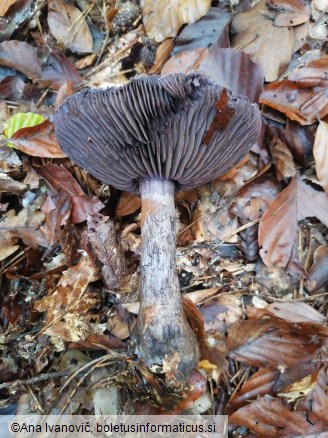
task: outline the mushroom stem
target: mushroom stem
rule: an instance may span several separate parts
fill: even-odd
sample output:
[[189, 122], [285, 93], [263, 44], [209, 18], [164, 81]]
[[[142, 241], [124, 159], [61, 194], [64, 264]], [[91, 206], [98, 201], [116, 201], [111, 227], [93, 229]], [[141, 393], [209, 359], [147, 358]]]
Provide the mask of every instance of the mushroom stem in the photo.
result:
[[141, 222], [142, 240], [141, 269], [140, 308], [135, 335], [137, 343], [136, 353], [144, 359], [148, 366], [159, 365], [171, 369], [176, 368], [186, 375], [198, 362], [198, 346], [195, 336], [187, 322], [183, 309], [176, 266], [176, 239], [174, 194], [175, 182], [157, 177], [140, 180], [140, 190], [142, 202]]

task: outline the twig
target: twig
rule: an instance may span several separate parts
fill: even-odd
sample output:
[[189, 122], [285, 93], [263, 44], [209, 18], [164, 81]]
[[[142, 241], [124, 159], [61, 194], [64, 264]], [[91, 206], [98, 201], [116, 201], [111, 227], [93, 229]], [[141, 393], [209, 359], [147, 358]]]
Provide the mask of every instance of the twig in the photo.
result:
[[58, 378], [67, 376], [70, 373], [67, 371], [63, 372], [51, 372], [43, 374], [38, 375], [40, 376], [33, 377], [29, 379], [23, 380], [17, 380], [0, 384], [0, 390], [3, 389], [7, 389], [14, 385], [32, 385], [38, 383], [54, 378]]

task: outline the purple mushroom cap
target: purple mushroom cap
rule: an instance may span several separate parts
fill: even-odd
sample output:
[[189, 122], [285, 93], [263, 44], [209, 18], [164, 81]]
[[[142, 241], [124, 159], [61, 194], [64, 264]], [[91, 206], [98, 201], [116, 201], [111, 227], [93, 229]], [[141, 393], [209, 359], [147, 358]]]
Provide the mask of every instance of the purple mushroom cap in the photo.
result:
[[250, 103], [246, 97], [233, 95], [231, 91], [210, 81], [206, 76], [194, 73], [189, 75], [175, 74], [163, 77], [157, 76], [140, 77], [132, 80], [127, 85], [105, 89], [85, 90], [68, 98], [55, 114], [55, 135], [60, 146], [71, 159], [100, 180], [121, 190], [138, 191], [140, 179], [155, 177], [173, 180], [179, 188], [184, 189], [195, 187], [215, 179], [237, 163], [249, 150], [256, 141], [261, 129], [261, 117], [257, 105]]

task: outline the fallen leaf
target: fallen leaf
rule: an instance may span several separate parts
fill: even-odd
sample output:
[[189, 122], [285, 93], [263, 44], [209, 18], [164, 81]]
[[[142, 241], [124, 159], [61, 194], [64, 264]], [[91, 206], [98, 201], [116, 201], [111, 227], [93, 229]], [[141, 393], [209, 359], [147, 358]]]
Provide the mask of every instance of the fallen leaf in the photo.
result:
[[82, 58], [75, 62], [75, 64], [74, 64], [77, 70], [81, 70], [91, 66], [92, 65], [93, 65], [97, 58], [96, 52], [86, 56]]
[[314, 254], [314, 258], [313, 263], [311, 267], [308, 272], [309, 279], [305, 282], [305, 286], [308, 291], [312, 294], [316, 293], [318, 291], [323, 287], [325, 287], [328, 283], [328, 245], [320, 245], [316, 250]]
[[59, 44], [63, 44], [65, 48], [72, 50], [73, 52], [84, 53], [91, 53], [93, 50], [93, 41], [91, 33], [83, 15], [79, 9], [72, 5], [66, 3], [62, 0], [49, 0], [48, 5], [48, 23], [50, 31], [54, 36]]
[[328, 425], [328, 399], [327, 395], [328, 381], [328, 376], [327, 365], [321, 368], [317, 377], [317, 383], [313, 390], [311, 394], [309, 394], [308, 398], [310, 402], [311, 410], [323, 421]]
[[40, 78], [42, 72], [41, 67], [41, 62], [37, 55], [37, 49], [29, 44], [27, 43], [15, 40], [0, 42], [0, 65], [6, 66], [14, 69], [19, 71], [23, 73], [30, 79], [36, 79]]
[[2, 261], [11, 255], [19, 249], [19, 245], [9, 245], [11, 246], [1, 247], [0, 250], [0, 261]]
[[312, 416], [310, 421], [307, 413], [294, 411], [292, 407], [281, 400], [267, 395], [259, 398], [246, 406], [241, 408], [229, 417], [229, 422], [247, 428], [249, 432], [260, 438], [279, 437], [302, 437], [306, 436], [310, 437], [318, 436], [318, 433], [327, 431], [327, 425], [320, 421], [318, 417]]
[[302, 379], [298, 381], [294, 382], [286, 388], [285, 392], [279, 392], [277, 396], [285, 398], [288, 403], [294, 402], [312, 392], [317, 382], [317, 372], [313, 375], [307, 375]]
[[[296, 332], [292, 323], [283, 323], [272, 318], [269, 319], [263, 318], [254, 320], [240, 321], [236, 322], [230, 329], [227, 339], [227, 348], [229, 357], [246, 363], [251, 366], [262, 367], [273, 369], [284, 369], [295, 365], [299, 362], [312, 360], [316, 356], [317, 352], [323, 344], [323, 337], [319, 338], [310, 333], [306, 333], [306, 322], [303, 326], [303, 331], [299, 330]], [[320, 328], [320, 323], [316, 325]]]
[[222, 9], [215, 7], [211, 7], [205, 15], [194, 23], [185, 26], [174, 41], [174, 48], [172, 54], [174, 56], [183, 51], [192, 51], [199, 48], [207, 48], [213, 45], [215, 48], [224, 47], [229, 47], [227, 36], [227, 25], [231, 18], [231, 13], [222, 11]]
[[313, 153], [315, 161], [316, 169], [316, 173], [319, 181], [327, 194], [328, 192], [328, 124], [322, 121], [321, 121], [318, 126], [316, 133], [315, 138], [313, 149]]
[[126, 267], [126, 263], [122, 249], [121, 249], [114, 223], [106, 216], [99, 214], [97, 214], [91, 217], [88, 217], [88, 237], [92, 248], [97, 258], [103, 264], [101, 270], [106, 286], [111, 289], [115, 289], [121, 286], [128, 281], [129, 278]]
[[156, 54], [155, 61], [153, 65], [148, 72], [148, 74], [160, 74], [172, 51], [174, 46], [173, 38], [168, 38], [162, 42], [157, 49]]
[[0, 86], [0, 97], [3, 99], [14, 101], [15, 100], [19, 100], [22, 98], [25, 86], [25, 83], [21, 77], [17, 75], [9, 77], [8, 77], [1, 81]]
[[268, 106], [285, 114], [289, 119], [294, 120], [303, 125], [309, 125], [324, 117], [328, 114], [328, 93], [326, 72], [328, 64], [328, 57], [309, 62], [304, 68], [298, 68], [293, 71], [287, 79], [266, 85], [260, 97], [260, 103]]
[[207, 13], [211, 5], [211, 0], [178, 0], [180, 1], [170, 0], [167, 2], [159, 2], [155, 0], [142, 0], [141, 4], [143, 20], [147, 35], [151, 38], [154, 38], [156, 42], [161, 42], [169, 37], [175, 37], [182, 26], [187, 23], [193, 23], [198, 20]]
[[[0, 41], [10, 40], [16, 32], [17, 35], [22, 28], [27, 22], [31, 20], [36, 12], [38, 5], [35, 0], [16, 0], [8, 10], [5, 17], [0, 17]], [[1, 0], [1, 4], [5, 2], [9, 0]]]
[[167, 75], [173, 73], [178, 73], [178, 72], [186, 74], [198, 68], [200, 63], [202, 59], [206, 57], [208, 53], [208, 48], [199, 48], [197, 49], [180, 52], [176, 55], [170, 58], [164, 65], [161, 71], [161, 75]]
[[268, 305], [262, 312], [268, 312], [276, 317], [292, 323], [309, 322], [314, 322], [324, 324], [326, 318], [311, 306], [303, 302], [276, 302]]
[[266, 82], [276, 81], [279, 76], [287, 67], [291, 59], [293, 52], [299, 49], [294, 47], [295, 43], [295, 37], [293, 28], [289, 27], [276, 27], [272, 19], [274, 14], [271, 12], [266, 4], [266, 0], [261, 0], [249, 11], [236, 14], [232, 21], [231, 30], [233, 34], [232, 45], [233, 48], [240, 48], [251, 55], [252, 59], [260, 65], [264, 72]]
[[208, 52], [207, 56], [203, 57], [197, 69], [198, 71], [207, 75], [214, 81], [221, 85], [232, 89], [235, 95], [243, 95], [248, 97], [251, 102], [258, 102], [261, 93], [263, 88], [264, 76], [262, 68], [257, 63], [252, 61], [250, 55], [244, 52], [229, 48], [216, 48], [212, 47]]
[[12, 137], [10, 137], [10, 144], [14, 145], [15, 148], [31, 156], [53, 158], [62, 158], [67, 156], [60, 148], [55, 138], [53, 124], [47, 120], [46, 120], [36, 126], [23, 128], [16, 131]]
[[243, 406], [248, 405], [251, 400], [255, 400], [257, 397], [272, 393], [276, 382], [280, 374], [280, 370], [273, 370], [266, 368], [260, 368], [257, 372], [252, 375], [242, 386], [239, 392], [233, 394], [229, 401], [228, 409], [228, 413], [231, 414], [239, 408]]
[[39, 245], [48, 248], [49, 242], [40, 230], [40, 226], [43, 224], [45, 217], [44, 213], [40, 211], [34, 211], [24, 207], [16, 216], [15, 210], [9, 210], [2, 219], [0, 223], [0, 247], [16, 244], [20, 237], [26, 245], [35, 248]]
[[120, 196], [120, 198], [116, 208], [116, 213], [117, 217], [123, 217], [134, 213], [141, 208], [141, 200], [140, 196], [137, 195], [132, 193], [126, 192], [122, 192]]
[[78, 183], [64, 166], [58, 166], [54, 164], [50, 164], [36, 169], [39, 174], [55, 189], [67, 193], [70, 197], [72, 204], [72, 223], [79, 223], [87, 220], [88, 215], [92, 215], [100, 211], [104, 206], [98, 198], [88, 199]]
[[45, 121], [44, 117], [35, 113], [30, 112], [26, 113], [18, 113], [9, 118], [6, 122], [4, 126], [4, 134], [6, 138], [10, 138], [18, 131], [23, 128], [36, 126]]
[[19, 0], [2, 0], [2, 2], [0, 6], [0, 17], [3, 17], [11, 6], [17, 2]]
[[20, 194], [26, 190], [27, 190], [27, 185], [13, 179], [7, 175], [3, 173], [0, 173], [0, 192], [7, 192], [16, 194]]
[[325, 193], [319, 192], [303, 182], [299, 176], [295, 176], [292, 180], [287, 188], [283, 190], [271, 204], [262, 217], [260, 221], [259, 230], [259, 244], [261, 248], [260, 254], [264, 263], [268, 266], [274, 266], [286, 267], [291, 260], [293, 248], [295, 242], [298, 226], [298, 222], [307, 217], [315, 217], [328, 227], [328, 197]]
[[295, 165], [291, 151], [287, 148], [286, 144], [282, 142], [278, 137], [274, 137], [269, 145], [273, 161], [276, 171], [278, 182], [285, 178], [294, 177], [296, 174], [296, 169]]
[[46, 67], [43, 71], [41, 77], [40, 83], [45, 87], [49, 87], [53, 89], [58, 91], [65, 83], [70, 82], [75, 86], [79, 85], [82, 81], [82, 79], [74, 65], [65, 55], [64, 52], [58, 49], [52, 49], [48, 58]]
[[89, 324], [82, 316], [92, 307], [98, 303], [100, 299], [87, 290], [89, 283], [95, 281], [97, 277], [94, 264], [85, 252], [82, 252], [79, 263], [65, 271], [59, 281], [55, 292], [34, 303], [34, 310], [41, 312], [47, 312], [45, 324], [43, 331], [47, 334], [62, 336], [65, 340], [75, 342], [82, 339], [86, 339], [89, 332]]
[[266, 125], [266, 129], [268, 133], [271, 138], [277, 137], [288, 146], [288, 148], [292, 153], [293, 157], [298, 163], [303, 164], [305, 163], [305, 159], [312, 154], [314, 138], [312, 129], [310, 127], [306, 127], [302, 126], [298, 123], [287, 119], [287, 124], [283, 128], [280, 126]]
[[268, 6], [276, 12], [274, 20], [274, 26], [296, 26], [302, 24], [310, 20], [310, 15], [309, 11], [304, 4], [302, 0], [269, 0]]

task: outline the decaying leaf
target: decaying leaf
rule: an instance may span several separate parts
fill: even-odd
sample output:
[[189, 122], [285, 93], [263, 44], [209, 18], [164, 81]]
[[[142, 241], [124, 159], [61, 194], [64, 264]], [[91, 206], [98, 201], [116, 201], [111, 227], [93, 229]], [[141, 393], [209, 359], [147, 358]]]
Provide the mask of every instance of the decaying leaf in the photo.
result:
[[313, 149], [313, 153], [316, 165], [316, 170], [317, 176], [320, 182], [326, 193], [328, 193], [328, 124], [322, 121], [321, 121], [318, 126], [316, 133]]
[[296, 233], [298, 228], [298, 222], [307, 217], [315, 217], [328, 227], [328, 198], [325, 193], [317, 191], [303, 182], [298, 175], [291, 182], [270, 205], [262, 217], [259, 226], [259, 244], [261, 248], [260, 253], [262, 259], [267, 266], [277, 266], [286, 267], [291, 259], [296, 237]]
[[64, 84], [69, 82], [74, 84], [74, 86], [79, 85], [82, 81], [82, 79], [74, 65], [65, 55], [64, 52], [58, 49], [52, 49], [47, 61], [47, 67], [43, 70], [40, 82], [46, 87], [50, 87], [55, 90], [59, 90]]
[[209, 9], [211, 4], [211, 0], [171, 0], [168, 2], [159, 2], [155, 0], [142, 0], [141, 2], [143, 21], [147, 34], [150, 38], [154, 38], [158, 43], [169, 37], [175, 37], [183, 24], [189, 23], [193, 23], [206, 14]]
[[222, 47], [229, 47], [228, 43], [227, 26], [231, 18], [231, 13], [227, 12], [223, 12], [219, 7], [211, 7], [205, 16], [195, 22], [184, 27], [174, 41], [174, 47], [172, 55], [174, 56], [179, 53], [185, 51], [192, 51], [199, 48], [208, 48], [213, 45], [217, 48]]
[[259, 397], [259, 398], [251, 403], [232, 414], [229, 419], [232, 423], [248, 428], [251, 433], [261, 438], [278, 437], [316, 436], [321, 432], [326, 432], [328, 426], [315, 416], [311, 416], [311, 420], [309, 422], [307, 413], [301, 412], [296, 412], [286, 403], [279, 399], [268, 396]]
[[237, 14], [232, 21], [232, 25], [231, 29], [234, 35], [231, 47], [240, 48], [251, 55], [252, 59], [262, 67], [267, 82], [275, 81], [286, 68], [289, 63], [293, 52], [299, 49], [295, 45], [295, 37], [293, 28], [289, 27], [279, 27], [275, 26], [272, 19], [274, 14], [271, 12], [266, 4], [266, 0], [261, 0], [249, 11]]
[[39, 207], [31, 205], [31, 208], [23, 208], [18, 214], [13, 210], [9, 210], [2, 218], [0, 222], [0, 246], [5, 246], [17, 243], [18, 239], [21, 237], [25, 244], [34, 248], [40, 245], [44, 247], [47, 247], [49, 243], [44, 235], [40, 230], [40, 226], [44, 223], [45, 216], [43, 212], [36, 210]]
[[80, 223], [87, 219], [87, 215], [92, 215], [100, 211], [104, 206], [98, 198], [88, 199], [78, 183], [64, 166], [59, 166], [50, 164], [37, 169], [37, 172], [56, 190], [65, 192], [70, 196], [72, 204], [72, 223]]
[[[231, 357], [253, 366], [263, 367], [282, 371], [286, 368], [294, 366], [300, 361], [306, 362], [312, 360], [322, 345], [328, 333], [328, 329], [324, 325], [325, 321], [318, 312], [312, 312], [311, 307], [303, 303], [298, 304], [280, 303], [278, 309], [273, 305], [263, 309], [251, 309], [248, 313], [249, 319], [236, 322], [230, 329], [227, 340], [227, 349]], [[302, 311], [308, 314], [303, 316]], [[320, 319], [318, 322], [318, 314]]]
[[37, 55], [37, 49], [29, 44], [27, 43], [15, 40], [10, 41], [5, 41], [0, 44], [0, 64], [17, 70], [25, 74], [31, 79], [36, 79], [40, 78], [42, 72], [41, 69], [41, 62]]
[[54, 134], [53, 123], [46, 120], [36, 126], [19, 129], [10, 139], [10, 144], [21, 151], [32, 156], [54, 158], [62, 158], [67, 156], [60, 148], [55, 138]]
[[328, 114], [328, 93], [326, 72], [328, 64], [328, 57], [327, 57], [307, 63], [305, 67], [294, 70], [287, 79], [279, 81], [266, 85], [260, 97], [260, 103], [270, 106], [270, 107], [283, 113], [290, 119], [296, 121], [302, 125], [309, 125], [324, 117]]
[[58, 284], [55, 292], [50, 295], [43, 298], [39, 301], [35, 302], [34, 309], [40, 312], [47, 312], [47, 316], [44, 329], [44, 332], [48, 334], [57, 334], [66, 340], [75, 341], [86, 338], [89, 331], [89, 324], [82, 316], [92, 307], [98, 303], [98, 298], [87, 290], [89, 283], [95, 281], [98, 277], [93, 263], [86, 253], [83, 253], [78, 264], [69, 268], [68, 270], [64, 272]]
[[0, 5], [0, 17], [4, 16], [7, 12], [10, 7], [18, 1], [19, 0], [2, 0], [2, 1]]
[[260, 368], [257, 372], [252, 375], [242, 387], [240, 391], [232, 396], [229, 402], [228, 413], [233, 412], [237, 409], [243, 406], [248, 405], [250, 400], [253, 400], [260, 396], [263, 396], [267, 394], [271, 394], [275, 384], [280, 374], [280, 370], [274, 370], [266, 368]]
[[314, 254], [314, 258], [313, 263], [308, 273], [309, 279], [305, 283], [307, 290], [312, 294], [316, 292], [328, 284], [328, 245], [320, 245], [316, 250]]
[[116, 210], [116, 215], [119, 217], [123, 217], [134, 213], [141, 208], [141, 200], [140, 196], [137, 195], [132, 193], [124, 192], [122, 192]]
[[114, 224], [108, 217], [98, 214], [88, 218], [88, 233], [89, 241], [96, 256], [103, 265], [101, 269], [104, 280], [108, 288], [113, 289], [118, 288], [123, 282], [127, 282], [128, 278], [125, 258], [117, 237], [117, 233]]
[[296, 169], [292, 154], [288, 148], [285, 143], [283, 143], [278, 137], [274, 137], [270, 144], [270, 148], [274, 165], [276, 170], [277, 176], [278, 181], [280, 181], [284, 178], [294, 177], [296, 174]]
[[268, 4], [276, 13], [274, 20], [274, 26], [284, 26], [288, 27], [297, 26], [301, 24], [306, 23], [310, 18], [310, 13], [308, 9], [304, 4], [303, 0], [269, 0]]
[[51, 32], [57, 40], [58, 43], [64, 45], [65, 48], [68, 48], [74, 52], [85, 53], [91, 53], [93, 48], [93, 41], [91, 33], [83, 15], [80, 10], [71, 4], [66, 3], [62, 0], [49, 0], [48, 5], [48, 23]]

